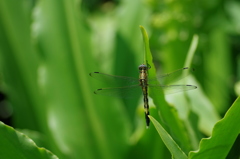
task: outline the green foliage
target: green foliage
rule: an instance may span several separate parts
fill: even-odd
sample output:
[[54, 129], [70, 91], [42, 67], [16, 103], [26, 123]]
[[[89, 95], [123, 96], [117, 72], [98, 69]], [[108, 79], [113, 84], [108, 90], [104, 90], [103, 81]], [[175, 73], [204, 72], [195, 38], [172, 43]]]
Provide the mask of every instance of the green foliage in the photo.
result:
[[234, 143], [234, 142], [239, 134], [240, 130], [240, 127], [235, 125], [238, 125], [238, 122], [240, 119], [239, 115], [240, 111], [240, 101], [238, 97], [226, 114], [225, 117], [215, 124], [214, 129], [213, 127], [213, 132], [210, 138], [204, 139], [200, 142], [200, 147], [198, 151], [194, 152], [190, 152], [189, 158], [198, 158], [200, 159], [203, 158], [226, 158], [226, 157]]
[[25, 135], [17, 131], [16, 131], [11, 127], [6, 125], [1, 122], [0, 123], [0, 132], [1, 140], [0, 145], [1, 149], [0, 154], [1, 158], [5, 158], [12, 159], [16, 158], [21, 159], [31, 158], [40, 159], [57, 159], [57, 157], [50, 152], [44, 148], [40, 148], [29, 138]]
[[181, 149], [171, 137], [167, 132], [154, 118], [150, 116], [150, 118], [159, 134], [161, 137], [163, 141], [171, 153], [173, 157], [173, 158], [186, 159], [187, 159], [187, 157]]
[[[8, 106], [13, 108], [12, 125], [25, 135], [4, 124], [0, 124], [0, 158], [56, 158], [52, 153], [61, 158], [77, 159], [82, 158], [89, 159], [102, 158], [106, 159], [137, 158], [186, 158], [185, 154], [189, 154], [188, 158], [231, 158], [239, 156], [239, 140], [236, 139], [239, 133], [239, 99], [229, 108], [236, 96], [233, 91], [235, 82], [239, 80], [240, 75], [239, 42], [239, 27], [240, 3], [236, 1], [131, 1], [127, 0], [115, 1], [108, 1], [48, 0], [9, 0], [0, 2], [0, 89], [7, 96]], [[117, 98], [98, 96], [93, 93], [94, 89], [102, 86], [89, 76], [90, 72], [96, 71], [125, 76], [138, 77], [138, 64], [147, 63], [152, 67], [149, 71], [149, 78], [187, 66], [195, 68], [195, 72], [177, 83], [197, 85], [197, 89], [164, 97], [163, 92], [153, 89], [149, 89], [151, 121], [149, 129], [145, 128], [143, 104], [139, 99], [126, 100]], [[206, 140], [202, 138], [212, 136]], [[0, 116], [2, 112], [0, 103]], [[33, 139], [37, 147], [29, 137]], [[224, 118], [220, 120], [223, 116], [227, 112]]]

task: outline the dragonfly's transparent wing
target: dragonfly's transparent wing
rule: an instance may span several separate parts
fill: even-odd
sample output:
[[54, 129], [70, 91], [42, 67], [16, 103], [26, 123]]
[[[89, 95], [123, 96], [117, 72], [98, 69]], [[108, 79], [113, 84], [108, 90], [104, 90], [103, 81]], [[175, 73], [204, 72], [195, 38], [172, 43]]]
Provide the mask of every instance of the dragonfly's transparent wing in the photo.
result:
[[158, 84], [159, 81], [161, 85], [167, 85], [171, 83], [181, 79], [185, 77], [190, 73], [194, 71], [194, 69], [187, 67], [185, 67], [174, 71], [170, 73], [164, 74], [151, 79], [148, 79], [148, 83], [151, 84]]
[[114, 86], [127, 86], [139, 84], [139, 79], [137, 78], [127, 77], [123, 76], [119, 76], [111, 75], [103, 73], [97, 72], [91, 72], [93, 73], [88, 74], [92, 77], [100, 81], [107, 83], [108, 85], [113, 87]]
[[95, 90], [94, 93], [94, 94], [101, 95], [110, 96], [114, 96], [122, 98], [135, 98], [140, 96], [142, 92], [140, 85], [138, 84], [139, 85], [135, 85], [123, 87], [107, 88], [103, 88]]
[[[112, 88], [105, 88], [97, 89], [94, 93], [96, 94], [110, 96], [117, 96], [122, 98], [126, 98], [139, 97], [142, 91], [140, 86], [139, 79], [130, 77], [120, 76], [111, 75], [98, 72], [92, 72], [94, 73], [90, 73], [90, 76], [104, 82], [110, 86], [112, 86]], [[185, 77], [186, 76], [191, 72], [193, 71], [193, 69], [186, 67], [181, 69], [180, 69], [170, 73], [158, 76], [156, 78], [148, 79], [148, 87], [150, 87], [153, 89], [162, 89], [165, 93], [166, 94], [170, 94], [183, 91], [191, 90], [197, 88], [196, 86], [190, 85], [167, 85], [170, 83]], [[117, 87], [119, 86], [124, 86], [122, 87]], [[159, 84], [160, 81], [160, 86]]]
[[197, 88], [197, 86], [191, 85], [149, 85], [147, 86], [151, 89], [160, 89], [164, 91], [164, 94], [171, 94], [184, 91], [192, 90]]

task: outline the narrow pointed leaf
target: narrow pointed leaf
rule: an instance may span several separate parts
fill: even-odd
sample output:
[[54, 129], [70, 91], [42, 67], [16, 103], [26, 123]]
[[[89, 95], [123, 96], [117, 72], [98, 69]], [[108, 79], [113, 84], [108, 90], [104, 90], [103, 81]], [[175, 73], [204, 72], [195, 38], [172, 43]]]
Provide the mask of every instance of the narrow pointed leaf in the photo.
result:
[[187, 159], [187, 156], [186, 155], [177, 144], [173, 139], [162, 126], [161, 124], [157, 122], [158, 121], [153, 118], [154, 117], [149, 116], [149, 117], [159, 134], [162, 139], [162, 140], [165, 144], [171, 153], [173, 157], [173, 158], [178, 159]]

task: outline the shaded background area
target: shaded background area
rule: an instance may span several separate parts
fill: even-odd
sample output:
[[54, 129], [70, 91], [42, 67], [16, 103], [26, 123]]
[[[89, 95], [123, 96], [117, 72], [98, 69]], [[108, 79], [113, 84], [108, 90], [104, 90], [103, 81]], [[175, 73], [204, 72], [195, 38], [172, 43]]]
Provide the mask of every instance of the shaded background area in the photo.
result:
[[[125, 157], [152, 158], [167, 158], [171, 155], [161, 141], [155, 141], [159, 138], [153, 128], [146, 133], [142, 105], [139, 99], [127, 100], [95, 96], [92, 91], [105, 85], [89, 77], [88, 73], [96, 71], [123, 76], [138, 77], [138, 65], [143, 63], [143, 44], [139, 25], [143, 25], [147, 29], [150, 40], [150, 46], [158, 74], [170, 72], [183, 67], [194, 34], [199, 35], [199, 43], [191, 65], [195, 69], [194, 76], [206, 98], [195, 96], [197, 101], [209, 101], [211, 109], [222, 118], [240, 92], [240, 2], [236, 0], [192, 1], [185, 0], [181, 1], [168, 0], [164, 1], [150, 0], [137, 1], [119, 0], [85, 0], [81, 1], [75, 0], [55, 0], [49, 1], [43, 0], [0, 1], [0, 86], [1, 90], [0, 101], [0, 120], [7, 124], [20, 129], [27, 129], [44, 134], [45, 138], [41, 144], [61, 158], [119, 158]], [[198, 131], [202, 136], [209, 136], [200, 129]], [[159, 114], [152, 107], [152, 114]], [[236, 140], [236, 148], [240, 140]], [[184, 104], [179, 102], [180, 107]]]

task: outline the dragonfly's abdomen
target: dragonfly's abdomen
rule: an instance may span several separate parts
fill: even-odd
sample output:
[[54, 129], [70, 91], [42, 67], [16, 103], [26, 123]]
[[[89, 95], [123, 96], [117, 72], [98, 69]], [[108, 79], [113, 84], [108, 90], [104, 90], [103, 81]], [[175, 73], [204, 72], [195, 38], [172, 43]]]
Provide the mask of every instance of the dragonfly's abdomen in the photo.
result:
[[146, 79], [140, 79], [140, 84], [142, 87], [143, 96], [144, 106], [145, 116], [147, 128], [149, 126], [150, 122], [150, 120], [148, 116], [150, 114], [149, 111], [148, 96], [148, 90], [147, 83]]
[[144, 92], [143, 93], [144, 99], [143, 97], [144, 101], [144, 104], [145, 116], [147, 127], [148, 127], [150, 123], [150, 119], [149, 119], [148, 115], [150, 115], [149, 111], [148, 98], [147, 87], [146, 87], [142, 89], [146, 91]]

